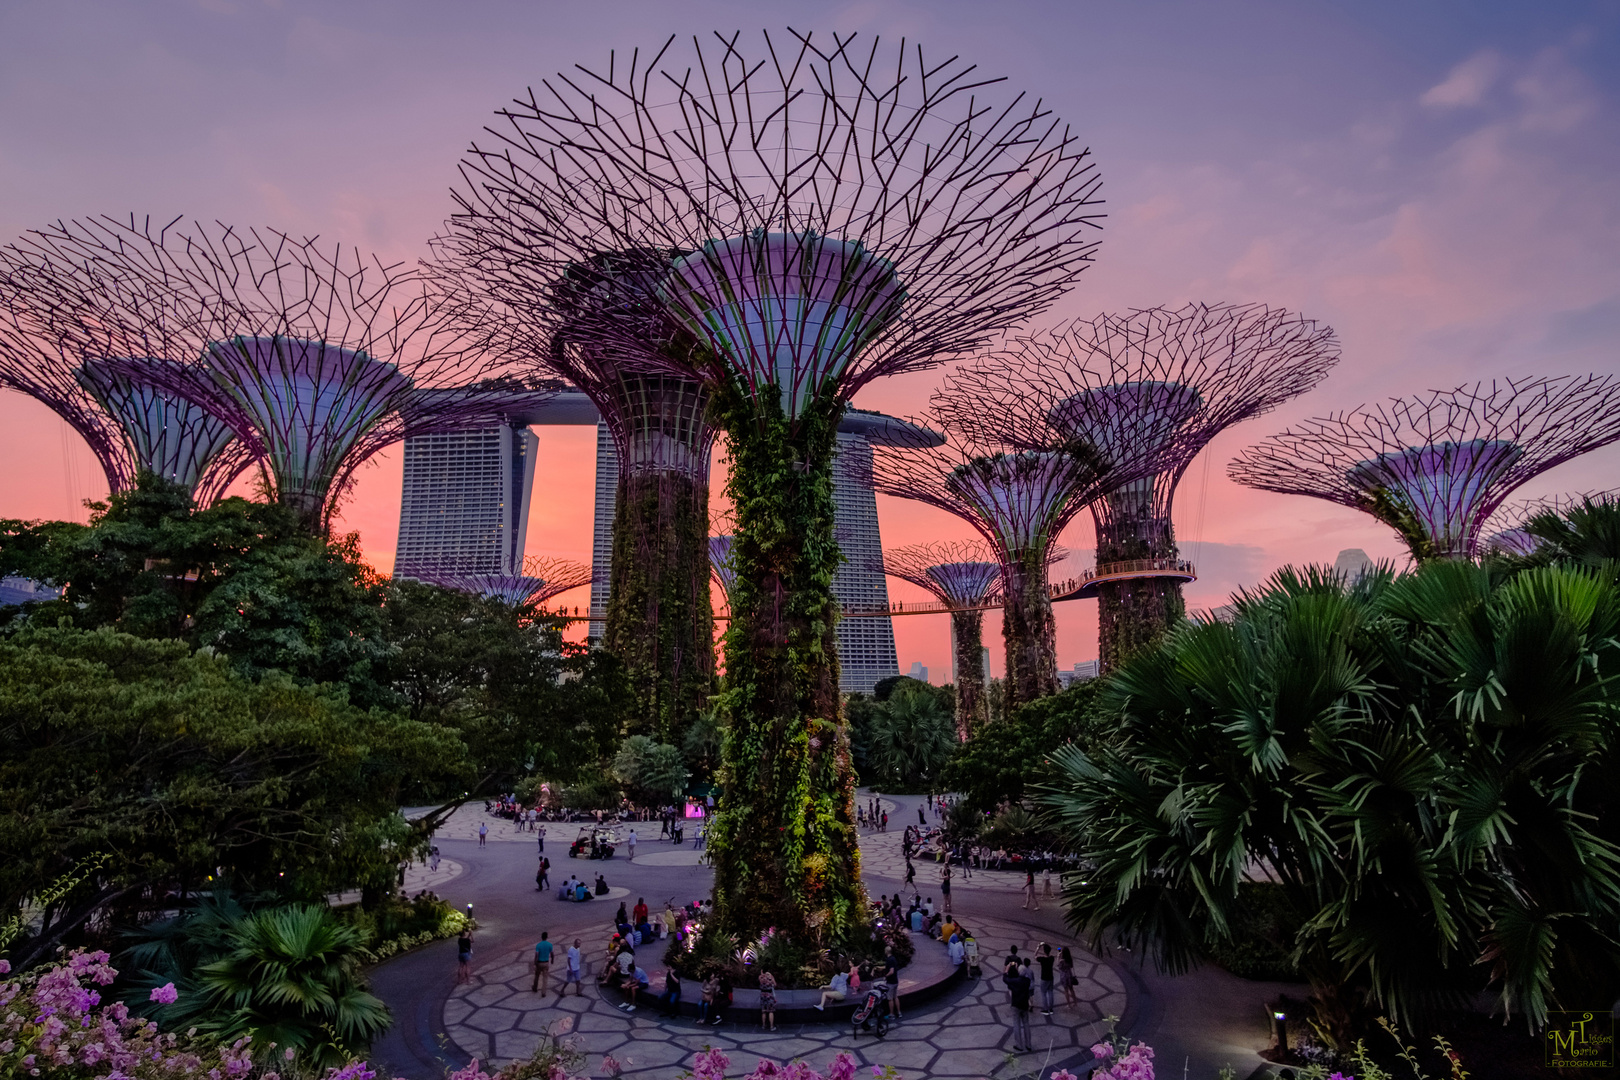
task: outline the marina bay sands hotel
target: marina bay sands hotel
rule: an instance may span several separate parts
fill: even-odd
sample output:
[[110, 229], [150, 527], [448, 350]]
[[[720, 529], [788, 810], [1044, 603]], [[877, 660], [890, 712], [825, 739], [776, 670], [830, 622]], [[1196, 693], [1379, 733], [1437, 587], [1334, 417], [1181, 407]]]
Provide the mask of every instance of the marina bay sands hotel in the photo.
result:
[[[591, 610], [606, 609], [618, 475], [617, 457], [611, 435], [587, 395], [572, 390], [558, 395], [533, 410], [488, 427], [408, 438], [404, 444], [404, 474], [395, 576], [408, 578], [430, 566], [450, 566], [467, 573], [520, 573], [532, 498], [538, 439], [529, 428], [542, 425], [595, 426], [597, 431]], [[882, 550], [874, 492], [837, 471], [834, 479], [835, 535], [847, 559], [833, 580], [833, 592], [842, 605], [869, 609], [889, 605], [884, 574], [870, 568], [880, 564]], [[842, 691], [871, 693], [878, 680], [899, 674], [892, 622], [887, 616], [840, 620], [838, 627]], [[914, 442], [918, 428], [884, 415], [849, 409], [838, 433], [838, 454], [871, 457], [873, 443], [882, 445], [906, 431]], [[590, 638], [600, 637], [601, 622], [590, 622]]]

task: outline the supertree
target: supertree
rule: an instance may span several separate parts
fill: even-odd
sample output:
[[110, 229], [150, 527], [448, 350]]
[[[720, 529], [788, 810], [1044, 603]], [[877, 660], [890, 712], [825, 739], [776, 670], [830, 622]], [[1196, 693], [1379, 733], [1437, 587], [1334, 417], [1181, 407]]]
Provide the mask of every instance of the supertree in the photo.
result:
[[732, 592], [736, 581], [736, 570], [732, 558], [734, 539], [732, 535], [709, 536], [709, 547], [712, 578], [720, 587], [727, 600], [728, 610], [730, 609]]
[[1153, 308], [1100, 316], [1019, 339], [952, 374], [933, 398], [932, 409], [962, 431], [1029, 451], [1072, 442], [1092, 448], [1105, 468], [1122, 477], [1129, 462], [1157, 461], [1152, 473], [1113, 485], [1090, 505], [1096, 536], [1096, 571], [1081, 593], [1099, 599], [1099, 655], [1104, 671], [1158, 638], [1186, 613], [1181, 587], [1194, 571], [1179, 558], [1171, 514], [1175, 491], [1188, 466], [1218, 433], [1315, 387], [1337, 361], [1339, 350], [1333, 331], [1298, 315], [1265, 306], [1191, 303], [1179, 308]]
[[[631, 729], [677, 745], [690, 722], [707, 704], [713, 688], [713, 612], [709, 596], [708, 510], [711, 449], [717, 433], [706, 417], [709, 395], [704, 382], [672, 372], [659, 350], [692, 349], [697, 343], [648, 297], [668, 268], [668, 254], [639, 250], [600, 254], [549, 280], [534, 275], [522, 249], [492, 242], [474, 251], [453, 235], [435, 240], [436, 260], [430, 265], [460, 326], [513, 363], [566, 378], [593, 401], [612, 439], [617, 477], [602, 645], [625, 664], [637, 705]], [[620, 320], [626, 329], [604, 346], [600, 323]]]
[[[55, 224], [28, 234], [28, 245], [52, 253], [83, 271], [66, 288], [93, 316], [76, 324], [85, 350], [95, 350], [109, 368], [130, 379], [148, 379], [163, 390], [204, 407], [263, 459], [272, 493], [314, 531], [325, 532], [356, 469], [381, 448], [410, 434], [468, 426], [545, 392], [512, 379], [469, 385], [486, 358], [448, 325], [418, 269], [367, 258], [352, 248], [266, 229], [240, 231], [228, 226], [100, 217]], [[160, 317], [166, 341], [190, 343], [189, 363], [145, 364], [150, 325]], [[155, 355], [175, 361], [173, 349]]]
[[[1099, 181], [1088, 154], [1040, 102], [1005, 94], [957, 59], [931, 65], [904, 44], [887, 56], [850, 36], [822, 40], [792, 31], [750, 55], [739, 34], [676, 50], [673, 37], [650, 57], [562, 74], [502, 113], [493, 144], [468, 156], [453, 230], [474, 254], [492, 244], [521, 247], [531, 267], [558, 275], [602, 252], [649, 248], [670, 254], [669, 268], [651, 295], [700, 345], [668, 356], [673, 370], [710, 384], [712, 418], [727, 436], [730, 496], [739, 510], [733, 616], [726, 637], [722, 800], [711, 832], [719, 929], [750, 940], [770, 925], [804, 941], [844, 932], [863, 919], [847, 736], [840, 717], [830, 581], [839, 557], [833, 538], [830, 464], [838, 415], [852, 395], [871, 379], [924, 366], [980, 345], [1048, 305], [1093, 257]], [[596, 333], [639, 350], [639, 328], [604, 319]]]
[[[172, 332], [151, 296], [130, 292], [132, 283], [94, 272], [50, 245], [24, 239], [0, 249], [0, 386], [22, 392], [46, 404], [79, 433], [99, 460], [113, 495], [131, 489], [143, 471], [184, 487], [199, 505], [210, 505], [251, 462], [254, 454], [226, 425], [197, 403], [163, 390], [151, 374], [192, 356], [192, 343], [183, 333]], [[123, 370], [114, 370], [97, 344], [108, 321], [119, 320], [117, 337], [141, 344], [141, 354], [123, 360]]]
[[1620, 382], [1610, 376], [1587, 375], [1482, 382], [1308, 420], [1240, 453], [1227, 470], [1235, 481], [1260, 489], [1317, 497], [1365, 511], [1393, 528], [1416, 560], [1474, 557], [1483, 538], [1483, 524], [1515, 488], [1552, 467], [1620, 439]]
[[958, 739], [965, 742], [984, 719], [983, 637], [982, 633], [983, 611], [1001, 585], [1001, 567], [983, 544], [969, 541], [939, 541], [883, 551], [880, 570], [926, 590], [949, 607], [955, 671], [955, 716]]
[[590, 584], [591, 567], [576, 561], [539, 556], [530, 556], [524, 560], [524, 574], [469, 573], [452, 567], [423, 567], [413, 571], [412, 578], [440, 587], [497, 599], [513, 607], [544, 604], [548, 600], [564, 592]]
[[1151, 474], [1153, 459], [1130, 460], [1108, 469], [1091, 448], [1076, 444], [1045, 450], [1020, 451], [976, 442], [939, 417], [937, 423], [950, 438], [943, 447], [882, 449], [875, 455], [872, 478], [878, 492], [927, 503], [963, 519], [982, 535], [1000, 569], [1006, 670], [1005, 688], [1007, 709], [1057, 692], [1055, 628], [1047, 571], [1059, 534], [1085, 506], [1114, 486]]

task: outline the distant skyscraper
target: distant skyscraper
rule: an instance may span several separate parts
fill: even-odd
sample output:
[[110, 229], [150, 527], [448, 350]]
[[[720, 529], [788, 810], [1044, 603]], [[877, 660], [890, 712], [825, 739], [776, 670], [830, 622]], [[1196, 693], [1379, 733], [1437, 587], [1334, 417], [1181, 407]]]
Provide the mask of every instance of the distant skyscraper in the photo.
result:
[[928, 682], [928, 677], [929, 669], [919, 661], [914, 661], [911, 666], [907, 676], [913, 679], [924, 682]]
[[1352, 583], [1374, 568], [1373, 560], [1361, 548], [1341, 550], [1335, 561], [1335, 571], [1344, 578], [1346, 582]]
[[[619, 474], [617, 451], [608, 425], [600, 422], [597, 427], [597, 442], [590, 606], [592, 612], [599, 615], [607, 610], [610, 591], [614, 525]], [[602, 637], [606, 623], [598, 617], [589, 621], [588, 638], [594, 644]]]
[[406, 438], [404, 445], [404, 469], [399, 537], [395, 562], [395, 577], [405, 577], [447, 564], [464, 573], [497, 574], [521, 572], [538, 440], [527, 428], [504, 422], [476, 429]]
[[583, 394], [569, 390], [500, 423], [466, 430], [406, 438], [400, 524], [394, 576], [411, 577], [414, 570], [473, 574], [521, 574], [539, 439], [528, 429], [532, 425], [581, 425], [597, 423], [596, 409]]
[[[865, 434], [841, 429], [837, 435], [837, 455], [841, 460], [834, 471], [835, 538], [846, 559], [836, 572], [830, 588], [842, 607], [858, 609], [886, 608], [889, 602], [885, 576], [881, 569], [882, 549], [874, 490], [857, 478], [871, 472], [872, 447]], [[892, 621], [888, 616], [843, 618], [837, 625], [841, 691], [871, 694], [878, 680], [899, 674]]]

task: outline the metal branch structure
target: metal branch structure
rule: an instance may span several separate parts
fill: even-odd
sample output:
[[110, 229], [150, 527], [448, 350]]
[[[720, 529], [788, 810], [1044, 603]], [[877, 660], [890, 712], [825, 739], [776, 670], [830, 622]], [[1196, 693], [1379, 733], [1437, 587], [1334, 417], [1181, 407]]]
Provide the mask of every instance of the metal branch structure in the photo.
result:
[[[711, 829], [718, 928], [748, 941], [771, 925], [804, 942], [846, 932], [865, 920], [853, 819], [853, 776], [837, 690], [836, 605], [827, 585], [840, 557], [832, 536], [831, 461], [838, 415], [857, 390], [874, 378], [924, 367], [983, 344], [1052, 303], [1094, 257], [1100, 181], [1088, 152], [1040, 101], [1013, 94], [956, 59], [931, 64], [903, 41], [894, 48], [851, 35], [821, 39], [792, 31], [747, 42], [738, 34], [676, 44], [560, 74], [507, 109], [462, 164], [463, 183], [445, 244], [463, 264], [486, 271], [488, 294], [502, 303], [610, 252], [653, 251], [666, 261], [662, 274], [616, 277], [637, 311], [656, 307], [697, 342], [697, 348], [658, 351], [669, 371], [709, 385], [712, 419], [728, 435], [729, 491], [738, 510], [732, 619], [725, 641], [727, 735], [719, 811]], [[645, 319], [622, 317], [616, 303], [589, 326], [597, 349], [646, 357]]]
[[[192, 358], [192, 342], [182, 333], [172, 333], [153, 297], [78, 262], [71, 254], [26, 238], [0, 249], [0, 385], [26, 394], [49, 406], [83, 437], [100, 463], [113, 495], [132, 489], [143, 471], [186, 488], [198, 505], [210, 505], [254, 459], [254, 451], [201, 405], [162, 389], [152, 374]], [[112, 368], [107, 351], [97, 346], [108, 326], [117, 326], [116, 337], [142, 346], [137, 358], [124, 358], [124, 371]]]
[[1191, 574], [1177, 552], [1172, 511], [1175, 490], [1189, 465], [1217, 434], [1316, 387], [1339, 359], [1334, 331], [1298, 315], [1266, 306], [1192, 303], [1178, 308], [1152, 308], [1099, 316], [1021, 338], [952, 373], [932, 399], [932, 409], [951, 424], [979, 439], [1031, 451], [1072, 442], [1092, 449], [1101, 464], [1118, 476], [1133, 463], [1154, 462], [1152, 472], [1111, 487], [1090, 505], [1096, 532], [1096, 571], [1081, 594], [1099, 598], [1099, 655], [1104, 671], [1158, 638], [1186, 612], [1180, 589]]
[[732, 560], [733, 542], [734, 538], [730, 535], [709, 536], [709, 546], [712, 579], [719, 585], [727, 600], [728, 609], [730, 608], [732, 591], [736, 580], [736, 571]]
[[1046, 569], [1060, 533], [1082, 509], [1114, 487], [1152, 474], [1153, 460], [1127, 461], [1109, 469], [1090, 448], [1074, 445], [1052, 450], [1021, 451], [975, 442], [941, 418], [936, 422], [950, 438], [943, 447], [882, 449], [874, 457], [872, 482], [878, 492], [931, 504], [966, 521], [983, 537], [1001, 571], [1008, 708], [1057, 692], [1055, 629]]
[[[326, 531], [357, 467], [387, 444], [411, 434], [453, 428], [491, 417], [544, 390], [512, 381], [468, 387], [484, 357], [442, 316], [420, 270], [363, 256], [353, 248], [267, 229], [238, 230], [229, 226], [100, 217], [57, 224], [28, 234], [25, 245], [75, 266], [76, 274], [60, 292], [88, 313], [71, 324], [76, 346], [131, 381], [147, 378], [161, 390], [201, 406], [232, 429], [263, 461], [275, 495], [315, 531]], [[145, 347], [156, 333], [167, 347], [155, 351]], [[155, 367], [143, 359], [156, 356], [170, 362]]]
[[1520, 500], [1499, 507], [1481, 529], [1483, 554], [1493, 555], [1526, 556], [1533, 555], [1542, 544], [1542, 539], [1528, 528], [1532, 522], [1549, 514], [1561, 519], [1593, 506], [1611, 505], [1620, 502], [1620, 489], [1561, 494]]
[[1309, 420], [1244, 451], [1229, 466], [1229, 475], [1238, 482], [1260, 489], [1321, 498], [1366, 512], [1395, 529], [1415, 559], [1477, 557], [1487, 521], [1517, 487], [1557, 465], [1620, 440], [1620, 379], [1605, 374], [1495, 380], [1441, 390]]
[[[713, 612], [709, 591], [708, 516], [710, 457], [717, 431], [708, 421], [709, 391], [703, 382], [671, 372], [659, 351], [696, 345], [659, 307], [644, 300], [667, 268], [669, 258], [643, 251], [605, 253], [568, 268], [558, 279], [545, 283], [523, 276], [525, 256], [521, 249], [490, 247], [477, 260], [463, 259], [454, 241], [440, 240], [432, 272], [464, 332], [482, 339], [512, 367], [541, 370], [566, 379], [591, 399], [611, 437], [616, 478], [602, 645], [625, 665], [636, 704], [627, 730], [677, 745], [713, 692]], [[639, 329], [604, 349], [594, 328], [616, 319]]]
[[420, 568], [412, 573], [414, 579], [445, 588], [496, 599], [514, 608], [541, 605], [558, 594], [590, 584], [591, 568], [577, 561], [537, 556], [532, 556], [524, 560], [524, 574], [501, 574], [469, 573], [453, 568]]
[[999, 589], [1002, 577], [1001, 567], [984, 544], [967, 541], [940, 541], [884, 551], [881, 564], [882, 571], [926, 590], [951, 609], [951, 628], [955, 675], [955, 720], [959, 740], [965, 742], [985, 720], [982, 623], [984, 605]]

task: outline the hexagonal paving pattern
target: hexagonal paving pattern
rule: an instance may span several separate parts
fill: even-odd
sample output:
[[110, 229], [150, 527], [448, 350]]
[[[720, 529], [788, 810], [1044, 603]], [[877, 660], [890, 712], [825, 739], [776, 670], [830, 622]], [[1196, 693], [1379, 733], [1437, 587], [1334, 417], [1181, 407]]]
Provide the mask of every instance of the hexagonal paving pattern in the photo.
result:
[[622, 1076], [648, 1079], [674, 1075], [704, 1046], [722, 1047], [732, 1058], [734, 1072], [750, 1067], [759, 1056], [781, 1061], [802, 1057], [821, 1069], [840, 1050], [850, 1050], [861, 1065], [892, 1065], [908, 1076], [1007, 1076], [1069, 1057], [1095, 1042], [1106, 1031], [1105, 1017], [1124, 1011], [1125, 987], [1113, 968], [1076, 949], [1077, 1007], [1059, 1005], [1052, 1018], [1041, 1017], [1038, 1006], [1030, 1018], [1036, 1053], [1011, 1056], [1008, 996], [998, 977], [1000, 962], [1012, 945], [1026, 956], [1038, 945], [1027, 928], [993, 919], [975, 919], [985, 975], [955, 1000], [921, 1006], [906, 1014], [884, 1041], [868, 1035], [854, 1041], [844, 1024], [782, 1025], [777, 1033], [760, 1032], [756, 1015], [733, 1014], [722, 1027], [697, 1027], [692, 1017], [662, 1021], [652, 1007], [628, 1015], [590, 986], [584, 996], [559, 999], [530, 992], [530, 972], [523, 956], [506, 957], [476, 969], [473, 982], [456, 988], [444, 1008], [449, 1037], [467, 1053], [498, 1065], [531, 1052], [543, 1031], [558, 1033], [591, 1055], [590, 1067], [599, 1074], [601, 1054], [611, 1052], [623, 1068]]

